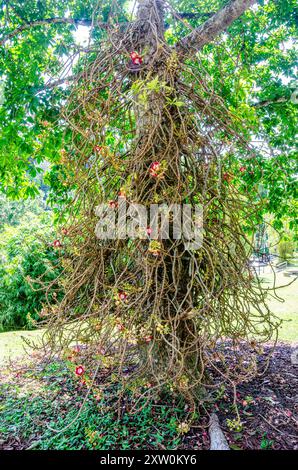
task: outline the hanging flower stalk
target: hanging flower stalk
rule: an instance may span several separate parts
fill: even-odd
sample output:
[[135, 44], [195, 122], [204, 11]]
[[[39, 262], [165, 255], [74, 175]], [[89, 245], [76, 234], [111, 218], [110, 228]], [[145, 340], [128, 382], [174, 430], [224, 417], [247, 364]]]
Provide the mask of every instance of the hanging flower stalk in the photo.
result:
[[[240, 193], [232, 172], [239, 172], [239, 164], [234, 168], [225, 156], [233, 152], [249, 156], [249, 150], [222, 99], [215, 94], [208, 77], [198, 66], [193, 56], [191, 61], [184, 49], [171, 50], [164, 40], [162, 1], [157, 3], [157, 9], [145, 1], [137, 22], [126, 31], [109, 29], [105, 45], [74, 87], [63, 115], [72, 130], [72, 148], [66, 150], [71, 159], [71, 179], [76, 191], [73, 204], [66, 210], [72, 213], [72, 242], [65, 252], [72, 266], [65, 284], [65, 296], [59, 307], [59, 315], [48, 320], [49, 340], [52, 350], [66, 349], [75, 340], [82, 337], [87, 347], [85, 354], [88, 364], [108, 366], [107, 383], [112, 372], [121, 376], [125, 368], [130, 370], [125, 383], [142, 380], [155, 386], [148, 387], [148, 394], [162, 386], [181, 394], [194, 403], [199, 399], [215, 396], [220, 383], [238, 383], [256, 374], [256, 352], [249, 347], [252, 337], [259, 344], [275, 336], [278, 323], [266, 305], [266, 294], [256, 279], [251, 276], [248, 262], [253, 244], [242, 227], [250, 223], [253, 228], [259, 202], [253, 199], [251, 190], [248, 194]], [[202, 205], [204, 238], [200, 248], [188, 249], [185, 238], [152, 239], [152, 227], [146, 224], [143, 228], [144, 237], [97, 240], [95, 228], [98, 221], [94, 209], [95, 204], [104, 203], [117, 210], [116, 193], [128, 206], [132, 202], [148, 207], [153, 203]], [[94, 136], [100, 136], [103, 147], [121, 163], [112, 167], [98, 147], [94, 147]], [[139, 66], [137, 74], [127, 68], [127, 51], [145, 51], [142, 57], [136, 52], [130, 54], [131, 61]], [[77, 325], [66, 338], [60, 330], [75, 319]], [[93, 353], [104, 343], [105, 359]], [[150, 13], [150, 22], [144, 19], [145, 6]], [[84, 162], [92, 155], [92, 165], [87, 167]], [[92, 129], [93, 135], [86, 137], [85, 129]]]

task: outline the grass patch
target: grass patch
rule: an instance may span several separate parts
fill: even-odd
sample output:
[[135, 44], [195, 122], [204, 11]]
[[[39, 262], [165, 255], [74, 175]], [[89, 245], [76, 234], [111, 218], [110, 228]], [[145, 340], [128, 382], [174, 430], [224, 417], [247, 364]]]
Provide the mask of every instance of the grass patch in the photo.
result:
[[[269, 298], [269, 306], [273, 313], [274, 313], [284, 321], [279, 331], [279, 340], [287, 342], [298, 342], [298, 280], [289, 285], [276, 290], [278, 294], [284, 301], [279, 301], [273, 298]], [[286, 277], [281, 272], [276, 275], [276, 286], [282, 286], [290, 282], [294, 278]], [[264, 287], [271, 287], [273, 284], [273, 276], [271, 274], [263, 277], [263, 283]]]
[[28, 352], [32, 352], [31, 348], [28, 348], [23, 339], [32, 340], [36, 342], [42, 337], [43, 330], [35, 330], [31, 331], [16, 331], [0, 333], [0, 364], [9, 359], [14, 360], [19, 357], [23, 357], [26, 353], [26, 349]]
[[[168, 449], [173, 449], [180, 445], [181, 439], [178, 429], [179, 423], [184, 415], [184, 402], [177, 406], [164, 400], [164, 406], [159, 406], [154, 402], [141, 402], [141, 409], [136, 413], [127, 412], [127, 407], [131, 406], [129, 394], [123, 397], [122, 416], [119, 420], [116, 403], [112, 401], [108, 391], [98, 403], [91, 394], [86, 401], [79, 416], [78, 415], [85, 394], [77, 383], [72, 377], [68, 368], [63, 362], [53, 362], [43, 370], [26, 373], [13, 383], [12, 377], [0, 386], [1, 405], [0, 410], [0, 433], [3, 441], [8, 440], [13, 436], [24, 448], [31, 447], [38, 449], [66, 450], [93, 449], [99, 450], [116, 449], [160, 449], [164, 447]], [[51, 429], [62, 430], [57, 433]]]

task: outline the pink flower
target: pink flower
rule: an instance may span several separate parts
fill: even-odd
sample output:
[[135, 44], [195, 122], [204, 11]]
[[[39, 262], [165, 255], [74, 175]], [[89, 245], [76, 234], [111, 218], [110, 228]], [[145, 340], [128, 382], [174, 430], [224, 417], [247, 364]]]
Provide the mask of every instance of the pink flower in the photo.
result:
[[224, 173], [223, 175], [223, 179], [228, 182], [231, 180], [231, 175], [228, 173]]
[[121, 301], [125, 301], [127, 299], [127, 295], [126, 292], [122, 291], [118, 293], [118, 296]]
[[242, 166], [241, 166], [239, 170], [242, 174], [243, 173], [246, 171], [246, 167]]
[[142, 62], [142, 57], [136, 52], [131, 52], [130, 55], [131, 59], [133, 63], [133, 64], [138, 65], [140, 65]]
[[158, 176], [158, 172], [160, 168], [160, 163], [156, 161], [156, 162], [151, 163], [149, 168], [149, 172], [152, 177], [156, 177]]
[[77, 366], [75, 370], [75, 374], [78, 376], [82, 376], [85, 372], [85, 371], [84, 367], [80, 365], [81, 366]]
[[116, 201], [111, 201], [113, 200], [109, 201], [109, 206], [112, 208], [116, 208], [118, 205]]
[[155, 170], [159, 169], [160, 165], [161, 164], [157, 161], [153, 162], [152, 162], [150, 166], [150, 169]]
[[94, 151], [98, 153], [101, 152], [102, 148], [101, 146], [97, 145], [94, 146]]
[[133, 61], [134, 64], [136, 65], [140, 65], [142, 62], [142, 57], [138, 56], [140, 57], [136, 57]]
[[53, 245], [53, 246], [57, 248], [62, 246], [61, 242], [58, 240], [54, 240]]
[[131, 52], [130, 55], [131, 59], [133, 60], [137, 58], [138, 57], [138, 53], [136, 52]]
[[153, 337], [154, 336], [149, 335], [151, 336], [148, 336], [144, 337], [144, 341], [147, 343], [150, 343], [152, 341]]
[[152, 228], [148, 227], [147, 227], [146, 231], [148, 235], [151, 235], [152, 231]]
[[157, 257], [161, 254], [160, 250], [151, 250], [150, 252], [153, 256]]

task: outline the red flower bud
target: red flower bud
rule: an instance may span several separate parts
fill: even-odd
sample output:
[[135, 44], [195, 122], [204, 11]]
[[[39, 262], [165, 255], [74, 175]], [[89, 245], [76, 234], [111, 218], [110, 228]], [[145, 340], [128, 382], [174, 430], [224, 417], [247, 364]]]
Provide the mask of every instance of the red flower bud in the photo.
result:
[[58, 240], [54, 240], [53, 245], [55, 248], [58, 248], [62, 246], [61, 242]]

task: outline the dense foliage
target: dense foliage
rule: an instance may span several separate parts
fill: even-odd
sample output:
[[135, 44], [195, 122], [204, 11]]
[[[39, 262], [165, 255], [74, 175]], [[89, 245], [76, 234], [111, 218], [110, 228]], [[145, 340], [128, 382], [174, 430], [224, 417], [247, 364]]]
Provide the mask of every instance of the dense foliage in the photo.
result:
[[[121, 24], [132, 19], [130, 2], [118, 1], [116, 9], [110, 1], [60, 1], [27, 0], [23, 2], [1, 2], [0, 15], [0, 76], [1, 84], [0, 115], [1, 129], [0, 152], [1, 190], [12, 196], [34, 196], [38, 190], [34, 179], [37, 173], [42, 171], [41, 163], [46, 160], [57, 164], [60, 159], [61, 140], [64, 123], [60, 118], [60, 110], [71, 89], [73, 77], [79, 74], [85, 64], [93, 60], [104, 33], [100, 25], [109, 23], [111, 15]], [[212, 78], [214, 90], [222, 96], [229, 108], [237, 117], [245, 118], [249, 135], [257, 149], [258, 159], [250, 164], [244, 179], [248, 186], [258, 186], [260, 179], [269, 193], [262, 211], [274, 214], [276, 228], [282, 228], [282, 219], [286, 214], [290, 216], [292, 227], [296, 224], [297, 207], [294, 202], [297, 192], [295, 181], [297, 170], [294, 146], [296, 135], [297, 105], [290, 99], [296, 88], [297, 52], [295, 40], [297, 33], [297, 8], [294, 0], [277, 0], [268, 2], [262, 0], [238, 19], [217, 41], [206, 46], [200, 64]], [[226, 2], [222, 0], [210, 1], [172, 0], [166, 15], [166, 39], [170, 44], [174, 43], [192, 27], [200, 25]], [[63, 172], [55, 166], [51, 181], [55, 180], [53, 198], [63, 203], [67, 198]], [[79, 40], [88, 33], [90, 42]]]
[[[59, 271], [59, 261], [56, 250], [52, 247], [53, 232], [50, 226], [50, 218], [47, 214], [39, 215], [26, 211], [17, 226], [5, 225], [0, 233], [0, 257], [1, 261], [0, 274], [0, 331], [22, 328], [30, 328], [35, 327], [36, 321], [40, 319], [40, 312], [46, 299], [52, 302], [57, 300], [54, 295], [56, 285], [55, 280]], [[54, 284], [48, 293], [43, 289], [44, 284], [40, 285], [41, 281], [47, 285]]]

